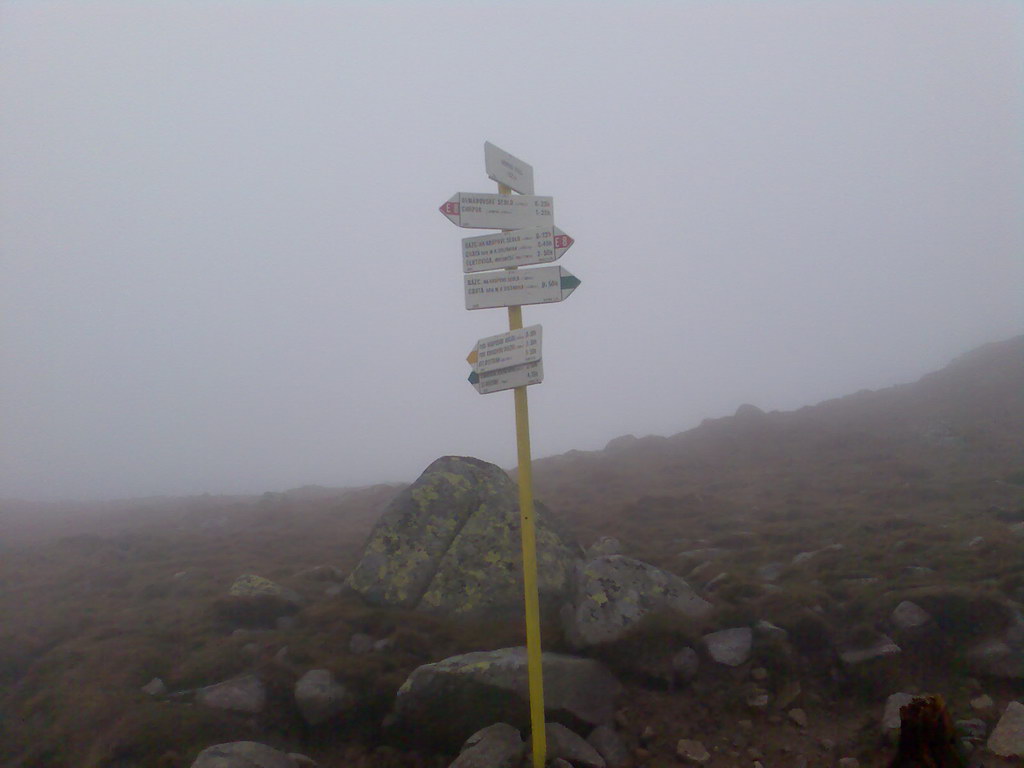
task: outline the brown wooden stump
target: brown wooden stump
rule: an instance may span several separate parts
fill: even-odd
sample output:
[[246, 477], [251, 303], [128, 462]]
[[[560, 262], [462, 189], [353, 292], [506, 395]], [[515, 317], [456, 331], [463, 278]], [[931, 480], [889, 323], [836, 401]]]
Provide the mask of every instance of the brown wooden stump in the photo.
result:
[[966, 761], [958, 749], [956, 736], [951, 717], [941, 696], [930, 695], [916, 698], [900, 709], [901, 724], [898, 753], [888, 768], [965, 768]]

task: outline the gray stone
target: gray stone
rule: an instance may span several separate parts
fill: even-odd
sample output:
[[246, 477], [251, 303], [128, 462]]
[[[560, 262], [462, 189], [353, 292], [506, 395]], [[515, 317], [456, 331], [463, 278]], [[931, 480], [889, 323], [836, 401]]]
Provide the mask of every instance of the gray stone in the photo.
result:
[[676, 752], [679, 757], [693, 764], [704, 764], [710, 761], [710, 755], [708, 751], [700, 741], [686, 739], [678, 740]]
[[844, 648], [839, 651], [839, 658], [847, 666], [854, 666], [900, 654], [902, 649], [890, 638], [882, 633], [875, 637], [874, 641], [864, 646]]
[[587, 647], [620, 639], [639, 619], [651, 614], [672, 614], [696, 620], [706, 617], [712, 609], [711, 604], [700, 597], [679, 577], [648, 564], [619, 554], [595, 559], [580, 568], [575, 580], [572, 601], [563, 609], [562, 618], [566, 636], [575, 647]]
[[902, 692], [891, 694], [887, 699], [882, 718], [881, 726], [883, 734], [891, 738], [898, 736], [901, 726], [901, 716], [900, 711], [902, 707], [910, 703], [915, 698], [913, 694]]
[[[470, 734], [492, 723], [504, 722], [525, 731], [530, 724], [526, 648], [518, 647], [464, 654], [415, 669], [398, 691], [393, 714], [394, 727], [401, 728], [427, 742], [448, 749], [458, 748]], [[553, 653], [543, 653], [542, 658], [544, 689], [545, 718], [575, 728], [588, 730], [613, 719], [615, 700], [623, 688], [615, 678], [601, 663], [594, 660]]]
[[240, 741], [214, 745], [203, 750], [192, 764], [191, 768], [296, 768], [296, 763], [288, 754], [260, 743], [248, 741]]
[[1011, 757], [1024, 758], [1024, 704], [1013, 700], [1007, 707], [992, 733], [987, 744], [988, 750], [1001, 757]]
[[621, 736], [609, 725], [601, 725], [594, 729], [587, 738], [587, 742], [598, 752], [605, 762], [607, 768], [628, 768], [632, 763], [630, 753]]
[[313, 759], [301, 753], [289, 752], [288, 756], [293, 762], [297, 768], [316, 768], [320, 764]]
[[606, 764], [604, 760], [594, 747], [579, 735], [559, 723], [545, 723], [545, 730], [548, 758], [562, 758], [578, 768], [605, 768]]
[[932, 617], [918, 605], [910, 601], [905, 600], [899, 603], [893, 611], [890, 618], [894, 627], [899, 630], [913, 630], [921, 628], [927, 625], [932, 621]]
[[479, 730], [468, 738], [459, 755], [449, 768], [519, 768], [526, 748], [519, 731], [508, 723], [497, 723]]
[[[517, 488], [502, 468], [473, 458], [448, 456], [434, 461], [415, 482], [395, 497], [382, 514], [368, 538], [361, 559], [345, 583], [372, 605], [412, 608], [444, 615], [481, 615], [498, 612], [520, 612], [522, 603], [520, 526]], [[566, 600], [579, 548], [558, 528], [550, 512], [538, 504], [535, 521], [540, 595], [543, 604], [560, 605]]]
[[155, 677], [144, 686], [140, 687], [142, 692], [154, 697], [159, 697], [164, 695], [167, 691], [166, 684], [159, 678]]
[[294, 689], [294, 697], [298, 708], [304, 720], [310, 725], [319, 725], [337, 716], [352, 706], [352, 697], [344, 686], [336, 682], [328, 669], [314, 669], [306, 672], [297, 682]]
[[737, 627], [718, 631], [704, 636], [703, 642], [711, 658], [719, 663], [734, 667], [744, 664], [750, 657], [753, 635], [750, 627]]
[[990, 711], [994, 706], [994, 701], [989, 695], [984, 694], [970, 700], [971, 709], [976, 711], [983, 712]]
[[210, 708], [253, 714], [262, 712], [266, 703], [266, 689], [262, 682], [254, 674], [248, 674], [200, 689], [196, 693], [196, 702]]
[[982, 641], [969, 648], [966, 654], [966, 658], [968, 669], [976, 674], [992, 677], [1014, 679], [1024, 679], [1024, 650], [1013, 647], [1002, 639], [998, 638], [991, 638]]

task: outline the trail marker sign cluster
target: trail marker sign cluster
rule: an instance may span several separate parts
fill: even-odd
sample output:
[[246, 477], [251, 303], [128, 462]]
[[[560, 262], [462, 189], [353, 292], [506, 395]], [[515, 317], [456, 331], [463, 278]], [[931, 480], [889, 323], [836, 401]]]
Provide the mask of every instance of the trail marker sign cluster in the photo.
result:
[[458, 192], [439, 207], [442, 214], [459, 227], [502, 230], [494, 233], [462, 239], [462, 253], [466, 310], [507, 307], [509, 332], [480, 339], [466, 359], [473, 369], [468, 379], [481, 395], [513, 389], [515, 406], [526, 628], [532, 740], [532, 768], [544, 768], [546, 756], [536, 551], [527, 387], [543, 382], [542, 331], [540, 324], [523, 328], [522, 305], [563, 302], [582, 282], [561, 266], [545, 266], [523, 269], [519, 267], [550, 263], [561, 258], [574, 241], [554, 224], [554, 199], [534, 194], [533, 167], [487, 141], [484, 146], [486, 176], [498, 183], [499, 194]]

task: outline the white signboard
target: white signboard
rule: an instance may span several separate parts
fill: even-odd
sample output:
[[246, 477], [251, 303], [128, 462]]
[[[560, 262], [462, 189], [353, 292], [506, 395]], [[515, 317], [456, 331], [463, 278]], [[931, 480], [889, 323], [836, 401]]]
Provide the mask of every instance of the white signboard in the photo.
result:
[[467, 310], [559, 302], [568, 297], [581, 281], [562, 267], [554, 266], [464, 275], [465, 301]]
[[534, 195], [533, 167], [528, 164], [499, 148], [489, 142], [484, 143], [486, 172], [489, 178], [512, 189], [517, 192], [527, 195]]
[[466, 238], [462, 239], [463, 271], [469, 273], [552, 262], [560, 258], [575, 241], [556, 226], [509, 230], [505, 232]]
[[542, 327], [538, 324], [532, 326], [507, 332], [479, 340], [467, 359], [476, 373], [481, 375], [488, 372], [536, 361], [541, 359], [542, 336]]
[[548, 225], [553, 225], [554, 217], [553, 198], [548, 196], [520, 195], [505, 195], [485, 193], [457, 193], [439, 208], [446, 217], [458, 226], [465, 228], [502, 229], [515, 229]]
[[481, 374], [474, 373], [470, 375], [469, 380], [480, 394], [486, 394], [541, 383], [543, 379], [543, 368], [541, 359], [524, 364]]

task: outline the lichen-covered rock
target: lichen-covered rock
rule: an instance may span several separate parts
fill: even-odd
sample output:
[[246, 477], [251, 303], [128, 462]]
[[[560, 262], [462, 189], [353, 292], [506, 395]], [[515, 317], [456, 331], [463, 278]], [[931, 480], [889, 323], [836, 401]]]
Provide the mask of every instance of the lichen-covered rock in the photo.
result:
[[685, 581], [675, 575], [638, 560], [620, 555], [598, 557], [577, 570], [572, 600], [562, 611], [563, 626], [568, 640], [576, 647], [586, 647], [614, 641], [623, 637], [631, 626], [648, 614], [671, 613], [699, 621], [708, 615], [712, 606], [693, 591]]
[[496, 723], [478, 731], [467, 739], [459, 755], [449, 768], [520, 768], [526, 745], [523, 741], [519, 730], [506, 723]]
[[296, 592], [280, 585], [264, 577], [253, 574], [245, 574], [238, 577], [233, 583], [229, 590], [228, 594], [233, 597], [246, 598], [277, 598], [285, 602], [297, 605], [302, 603], [302, 597]]
[[287, 754], [261, 743], [249, 741], [240, 741], [214, 745], [202, 751], [192, 764], [191, 768], [296, 768], [297, 763]]
[[[489, 724], [503, 722], [525, 731], [530, 723], [526, 648], [516, 647], [459, 655], [417, 668], [399, 689], [393, 713], [392, 726], [441, 748], [456, 749], [472, 734]], [[546, 719], [586, 730], [611, 720], [621, 685], [603, 665], [595, 660], [545, 652], [542, 656], [545, 714]]]
[[[384, 511], [367, 540], [361, 560], [346, 582], [370, 604], [413, 608], [443, 614], [468, 615], [522, 608], [520, 519], [517, 487], [500, 467], [476, 459], [450, 456], [435, 460], [411, 486], [398, 495]], [[551, 513], [538, 504], [535, 517], [539, 586], [542, 602], [562, 603], [568, 589], [578, 550], [552, 519]]]

